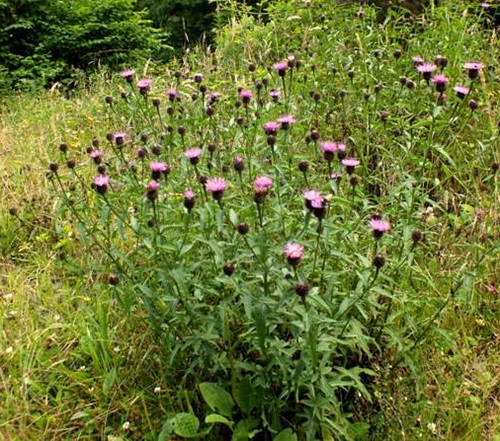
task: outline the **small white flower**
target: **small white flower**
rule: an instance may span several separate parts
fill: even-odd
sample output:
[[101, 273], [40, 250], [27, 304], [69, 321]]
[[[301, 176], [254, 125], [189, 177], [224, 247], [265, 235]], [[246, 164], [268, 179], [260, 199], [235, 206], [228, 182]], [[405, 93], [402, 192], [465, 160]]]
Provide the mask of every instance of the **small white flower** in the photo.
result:
[[154, 388], [154, 392], [155, 394], [159, 394], [161, 391], [161, 387], [158, 386]]
[[435, 423], [431, 422], [427, 424], [427, 428], [431, 433], [435, 435], [437, 432], [437, 425]]
[[130, 422], [128, 421], [127, 421], [123, 423], [122, 428], [124, 430], [129, 430], [130, 426]]

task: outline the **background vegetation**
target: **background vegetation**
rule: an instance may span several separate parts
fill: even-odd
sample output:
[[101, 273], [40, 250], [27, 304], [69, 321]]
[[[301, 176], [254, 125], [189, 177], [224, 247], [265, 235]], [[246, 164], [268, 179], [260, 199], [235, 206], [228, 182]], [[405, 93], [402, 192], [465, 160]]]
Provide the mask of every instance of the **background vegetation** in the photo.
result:
[[[265, 20], [232, 4], [220, 11], [230, 22], [216, 31], [216, 48], [199, 47], [175, 63], [142, 65], [130, 84], [117, 73], [101, 72], [85, 78], [86, 88], [77, 88], [71, 98], [56, 90], [11, 95], [2, 101], [0, 120], [0, 266], [0, 401], [2, 405], [0, 436], [6, 439], [177, 439], [195, 435], [207, 439], [229, 439], [232, 431], [245, 439], [439, 439], [443, 440], [498, 439], [500, 432], [498, 323], [499, 250], [498, 39], [484, 12], [474, 4], [451, 2], [431, 6], [417, 19], [408, 20], [406, 11], [391, 9], [380, 23], [376, 7], [313, 2], [274, 1]], [[173, 166], [168, 180], [162, 179], [157, 205], [166, 221], [147, 227], [155, 212], [148, 195], [149, 163], [155, 159]], [[343, 141], [360, 163], [352, 177], [337, 159], [328, 160], [321, 148], [321, 141]], [[111, 181], [106, 200], [92, 188], [97, 166], [88, 153], [101, 149]], [[442, 94], [415, 69], [414, 55], [436, 63], [436, 71], [450, 80]], [[326, 196], [328, 211], [319, 230], [317, 218], [304, 206], [303, 191], [312, 187]], [[290, 131], [280, 130], [274, 152], [261, 125], [288, 113], [296, 118]], [[221, 208], [198, 180], [198, 172], [208, 177], [223, 176], [228, 185]], [[274, 179], [263, 205], [263, 223], [254, 196], [253, 180], [260, 172]], [[294, 239], [306, 246], [303, 261], [295, 270], [283, 255], [283, 245]], [[393, 227], [376, 242], [368, 222], [379, 212]], [[188, 236], [181, 235], [189, 218], [182, 194], [188, 185], [197, 193]], [[281, 79], [274, 63], [295, 60], [301, 63]], [[201, 160], [195, 167], [184, 154], [189, 147], [201, 147]], [[484, 66], [471, 80], [464, 63], [479, 60]], [[244, 401], [240, 390], [258, 389], [260, 400]], [[234, 231], [235, 223], [250, 223], [246, 241]], [[294, 292], [299, 281], [308, 281], [311, 290], [302, 298]], [[140, 93], [136, 80], [145, 77], [154, 80], [146, 93]], [[241, 174], [233, 167], [236, 154], [244, 157], [245, 167]], [[126, 133], [124, 149], [117, 149], [114, 139], [117, 132]], [[460, 83], [470, 88], [464, 100], [452, 88]], [[265, 314], [247, 313], [256, 297]], [[238, 88], [253, 92], [246, 106]], [[109, 249], [91, 240], [107, 237]], [[309, 164], [306, 174], [297, 168], [299, 160]], [[280, 92], [277, 101], [268, 95], [272, 88]], [[138, 148], [149, 152], [141, 164]], [[168, 98], [174, 88], [180, 100]], [[315, 261], [328, 265], [319, 271]]]

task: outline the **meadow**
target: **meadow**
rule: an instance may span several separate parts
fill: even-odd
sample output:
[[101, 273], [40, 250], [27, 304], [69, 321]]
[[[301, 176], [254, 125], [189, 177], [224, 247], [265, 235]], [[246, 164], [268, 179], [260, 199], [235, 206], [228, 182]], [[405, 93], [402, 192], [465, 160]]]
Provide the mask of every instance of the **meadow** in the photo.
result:
[[77, 88], [5, 94], [0, 106], [0, 326], [0, 438], [7, 440], [191, 440], [500, 440], [498, 298], [500, 286], [499, 87], [499, 38], [486, 4], [444, 0], [415, 16], [395, 6], [384, 12], [368, 4], [341, 4], [326, 0], [274, 1], [263, 15], [228, 1], [220, 4], [219, 13], [228, 21], [218, 26], [215, 47], [198, 47], [167, 65], [148, 63], [120, 72], [103, 71], [82, 81]]

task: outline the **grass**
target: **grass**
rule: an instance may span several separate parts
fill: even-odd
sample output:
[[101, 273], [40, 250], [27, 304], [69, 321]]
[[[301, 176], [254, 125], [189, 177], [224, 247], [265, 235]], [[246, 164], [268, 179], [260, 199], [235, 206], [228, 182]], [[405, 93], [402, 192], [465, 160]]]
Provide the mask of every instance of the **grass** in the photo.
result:
[[[264, 357], [283, 378], [302, 370], [305, 379], [311, 366], [331, 358], [344, 369], [360, 368], [368, 371], [332, 393], [342, 403], [318, 404], [334, 382], [331, 377], [315, 389], [317, 403], [306, 393], [308, 385], [297, 385], [298, 407], [285, 387], [266, 407], [279, 403], [285, 410], [278, 424], [259, 425], [261, 439], [271, 439], [269, 429], [290, 427], [306, 439], [390, 439], [500, 439], [498, 306], [499, 262], [499, 183], [492, 166], [498, 163], [498, 57], [496, 32], [470, 13], [465, 2], [432, 7], [411, 23], [400, 10], [389, 11], [387, 20], [379, 26], [374, 8], [363, 7], [364, 16], [355, 16], [358, 8], [276, 1], [265, 24], [252, 15], [229, 8], [230, 24], [220, 30], [217, 49], [198, 48], [175, 67], [146, 66], [144, 73], [154, 78], [152, 95], [166, 101], [163, 92], [175, 83], [182, 92], [183, 114], [157, 124], [155, 109], [132, 99], [120, 101], [119, 92], [128, 88], [124, 80], [103, 74], [67, 97], [56, 90], [5, 97], [0, 118], [0, 160], [2, 201], [0, 207], [0, 321], [0, 399], [2, 403], [0, 439], [176, 439], [183, 429], [170, 428], [182, 412], [202, 419], [210, 404], [198, 391], [200, 382], [216, 382], [237, 397], [241, 378], [252, 378], [263, 397], [280, 381], [265, 376]], [[171, 213], [168, 221], [182, 229], [187, 215], [182, 208], [182, 190], [190, 184], [198, 195], [191, 221], [202, 229], [183, 239], [175, 232], [141, 230], [140, 241], [156, 240], [160, 248], [133, 252], [110, 235], [109, 246], [125, 269], [118, 287], [108, 285], [108, 273], [118, 270], [95, 244], [87, 247], [69, 211], [48, 178], [48, 163], [65, 162], [57, 147], [64, 141], [78, 164], [76, 170], [87, 184], [95, 176], [84, 151], [94, 137], [125, 130], [160, 143], [166, 125], [187, 127], [186, 138], [171, 134], [165, 145], [181, 153], [167, 156], [173, 166], [170, 193], [161, 196], [159, 206]], [[204, 161], [198, 168], [213, 177], [239, 153], [247, 164], [242, 180], [231, 170], [223, 208], [239, 219], [229, 221], [209, 197], [204, 201], [192, 167], [181, 152], [199, 142], [196, 126], [206, 144], [214, 132], [223, 148], [211, 170]], [[154, 325], [155, 317], [139, 300], [158, 288], [151, 267], [138, 268], [145, 261], [164, 259], [177, 270], [161, 276], [174, 279], [178, 290], [154, 306], [167, 316], [172, 297], [189, 293], [190, 316], [179, 309], [168, 318], [177, 328], [180, 344]], [[315, 126], [324, 140], [345, 140], [350, 155], [359, 158], [358, 185], [351, 187], [346, 177], [338, 185], [325, 178], [330, 164], [323, 160], [317, 144], [305, 142]], [[304, 228], [301, 192], [305, 185], [295, 163], [306, 158], [310, 165], [307, 187], [320, 189], [332, 199], [322, 233], [316, 234], [314, 215]], [[425, 84], [410, 62], [414, 54], [432, 60], [438, 54], [447, 56], [448, 103], [439, 105], [432, 87]], [[282, 92], [281, 104], [234, 109], [238, 86], [255, 90], [255, 81], [265, 77]], [[277, 159], [268, 157], [261, 124], [289, 111], [299, 122], [278, 140]], [[364, 226], [374, 210], [391, 219], [392, 229], [374, 249], [388, 260], [381, 272], [372, 270], [373, 241]], [[470, 94], [480, 105], [475, 112], [452, 94], [452, 84], [468, 81], [462, 67], [468, 60], [479, 60], [486, 65]], [[189, 97], [199, 87], [190, 80], [194, 72], [204, 72], [204, 83], [223, 96], [211, 121]], [[275, 185], [262, 208], [266, 227], [258, 227], [260, 213], [247, 198], [261, 169], [272, 176]], [[294, 272], [282, 262], [282, 245], [296, 236], [307, 247], [303, 263]], [[102, 237], [90, 222], [103, 216], [101, 199], [92, 191], [82, 192], [89, 237]], [[284, 88], [271, 66], [293, 52], [303, 64]], [[249, 308], [249, 292], [267, 291], [260, 301], [267, 312], [268, 334], [255, 306], [247, 316], [237, 308]], [[139, 224], [149, 219], [151, 203], [129, 189], [126, 196], [135, 201]], [[285, 280], [299, 281], [305, 278], [313, 286], [302, 306]], [[109, 203], [128, 223], [130, 208], [110, 190]], [[244, 241], [228, 227], [243, 220], [251, 222], [251, 232]], [[204, 439], [228, 439], [227, 430], [215, 424]], [[230, 278], [220, 274], [223, 263], [236, 262], [236, 274]], [[333, 333], [349, 349], [329, 350]], [[328, 414], [347, 419], [346, 428], [335, 428]], [[170, 248], [160, 241], [165, 234], [178, 250], [170, 261]], [[243, 408], [232, 414], [233, 428], [246, 416]], [[411, 234], [418, 229], [425, 240], [412, 247]], [[415, 90], [399, 84], [401, 75], [416, 82]], [[107, 95], [118, 100], [112, 112], [103, 100]], [[292, 335], [302, 353], [294, 353], [286, 335]], [[71, 176], [61, 169], [62, 185], [71, 185]], [[172, 71], [183, 69], [188, 78], [174, 79]], [[314, 421], [320, 421], [323, 428], [310, 435]], [[379, 329], [374, 327], [386, 313], [387, 324]], [[327, 322], [344, 307], [339, 320]], [[108, 216], [110, 228], [121, 228]], [[325, 259], [327, 271], [315, 264]], [[122, 189], [132, 184], [123, 176]], [[392, 56], [395, 49], [401, 50], [402, 58]], [[336, 255], [326, 252], [334, 243]], [[232, 303], [232, 294], [243, 300]]]

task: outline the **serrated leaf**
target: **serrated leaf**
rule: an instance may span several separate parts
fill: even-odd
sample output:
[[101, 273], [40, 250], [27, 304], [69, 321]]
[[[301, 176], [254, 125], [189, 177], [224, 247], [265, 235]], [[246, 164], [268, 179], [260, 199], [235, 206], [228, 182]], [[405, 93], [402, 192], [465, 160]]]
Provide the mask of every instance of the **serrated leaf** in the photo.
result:
[[297, 441], [297, 435], [289, 428], [287, 428], [279, 433], [273, 440], [274, 441]]
[[172, 424], [175, 434], [187, 438], [193, 438], [197, 436], [200, 423], [198, 419], [194, 414], [190, 413], [178, 413], [172, 420]]
[[218, 385], [214, 383], [210, 383], [206, 382], [199, 385], [200, 391], [204, 399], [207, 404], [212, 410], [217, 411], [223, 415], [228, 417], [232, 417], [232, 410], [234, 403], [232, 396], [228, 392]]

